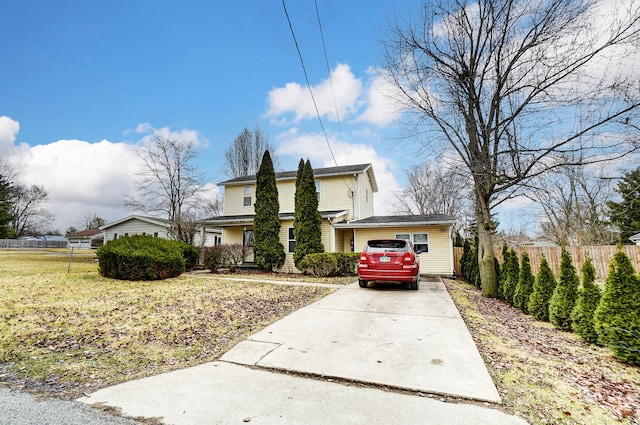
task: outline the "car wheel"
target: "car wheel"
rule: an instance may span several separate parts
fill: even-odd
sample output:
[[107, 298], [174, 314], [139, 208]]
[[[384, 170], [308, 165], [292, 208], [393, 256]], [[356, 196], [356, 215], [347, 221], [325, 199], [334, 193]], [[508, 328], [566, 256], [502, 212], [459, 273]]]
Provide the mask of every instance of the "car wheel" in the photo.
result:
[[367, 286], [368, 282], [364, 280], [359, 279], [359, 286], [362, 288], [367, 288]]
[[416, 278], [416, 280], [411, 282], [411, 289], [414, 290], [418, 290], [419, 288], [420, 276], [419, 274]]

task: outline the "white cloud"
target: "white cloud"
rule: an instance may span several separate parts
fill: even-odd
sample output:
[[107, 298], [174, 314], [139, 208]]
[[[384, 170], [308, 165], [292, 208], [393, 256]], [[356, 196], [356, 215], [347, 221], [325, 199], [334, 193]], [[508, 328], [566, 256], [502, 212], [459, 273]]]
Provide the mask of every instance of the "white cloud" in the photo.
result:
[[393, 95], [395, 88], [380, 75], [377, 72], [373, 67], [367, 71], [370, 78], [366, 92], [366, 109], [357, 119], [357, 121], [362, 121], [371, 123], [381, 127], [387, 126], [397, 120], [402, 114], [402, 109], [400, 104], [393, 100]]
[[209, 146], [209, 141], [196, 130], [183, 129], [177, 131], [171, 130], [171, 127], [154, 128], [150, 123], [139, 123], [134, 131], [139, 134], [145, 134], [140, 141], [143, 144], [147, 144], [155, 142], [158, 138], [165, 139], [176, 139], [190, 144], [197, 148], [203, 148]]
[[299, 134], [295, 128], [277, 136], [278, 144], [277, 155], [282, 156], [288, 156], [294, 159], [290, 162], [297, 164], [300, 158], [309, 159], [314, 168], [327, 167], [338, 165], [348, 165], [368, 163], [372, 164], [379, 190], [374, 196], [375, 215], [388, 215], [393, 213], [393, 207], [396, 202], [395, 195], [401, 188], [395, 175], [396, 167], [394, 161], [390, 158], [382, 156], [376, 151], [372, 145], [360, 143], [349, 143], [334, 139], [330, 139], [331, 149], [335, 157], [335, 162], [328, 147], [327, 142], [323, 135], [317, 134]]
[[[362, 82], [354, 76], [349, 66], [344, 64], [338, 64], [331, 74], [331, 80], [326, 79], [311, 88], [321, 117], [326, 118], [332, 121], [337, 121], [336, 112], [336, 106], [341, 121], [357, 111], [358, 101], [362, 91]], [[312, 119], [318, 116], [311, 96], [307, 87], [295, 82], [291, 82], [282, 87], [273, 89], [268, 93], [269, 111], [264, 115], [275, 120], [282, 120], [282, 115], [294, 114], [294, 121], [298, 122], [303, 119]]]
[[[133, 193], [138, 172], [141, 166], [138, 150], [144, 143], [155, 140], [156, 136], [177, 138], [201, 146], [209, 142], [193, 130], [172, 131], [169, 127], [155, 129], [147, 124], [139, 124], [135, 132], [142, 133], [152, 133], [143, 136], [137, 143], [132, 144], [103, 140], [97, 144], [79, 140], [61, 140], [46, 144], [31, 146], [24, 144], [15, 145], [20, 126], [18, 122], [6, 117], [0, 117], [0, 157], [14, 165], [20, 183], [29, 185], [34, 184], [43, 186], [49, 192], [49, 201], [46, 206], [56, 217], [54, 228], [63, 231], [72, 226], [77, 226], [86, 213], [94, 213], [108, 221], [116, 220], [134, 212], [124, 209], [123, 204], [126, 195]], [[217, 193], [216, 187], [207, 187], [207, 193]]]

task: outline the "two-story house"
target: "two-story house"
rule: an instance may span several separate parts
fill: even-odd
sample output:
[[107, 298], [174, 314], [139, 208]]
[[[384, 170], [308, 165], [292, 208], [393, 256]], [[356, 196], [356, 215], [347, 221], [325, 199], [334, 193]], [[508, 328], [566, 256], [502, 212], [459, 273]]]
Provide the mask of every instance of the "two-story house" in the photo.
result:
[[[442, 215], [388, 216], [375, 216], [373, 195], [379, 190], [371, 163], [313, 169], [322, 220], [322, 241], [327, 252], [360, 252], [367, 240], [377, 238], [408, 238], [425, 251], [421, 255], [421, 274], [451, 275], [454, 269], [451, 231], [455, 219]], [[256, 183], [256, 175], [231, 179], [217, 184], [224, 187], [224, 215], [204, 220], [203, 225], [222, 228], [222, 244], [240, 243], [248, 247], [253, 247], [253, 226]], [[280, 239], [287, 253], [283, 271], [296, 271], [293, 261], [295, 242], [293, 229], [295, 184], [297, 171], [276, 172], [276, 180], [280, 209], [279, 217], [281, 222]], [[245, 261], [252, 262], [251, 256]]]

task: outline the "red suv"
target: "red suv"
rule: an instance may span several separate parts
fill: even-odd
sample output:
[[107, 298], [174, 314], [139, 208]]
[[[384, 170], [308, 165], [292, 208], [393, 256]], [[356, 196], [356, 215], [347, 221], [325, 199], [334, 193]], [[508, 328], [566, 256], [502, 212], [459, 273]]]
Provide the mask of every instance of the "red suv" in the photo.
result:
[[360, 256], [358, 267], [358, 277], [360, 287], [366, 288], [369, 281], [387, 281], [410, 282], [412, 290], [417, 290], [419, 286], [420, 276], [419, 270], [420, 262], [418, 252], [415, 251], [413, 245], [410, 241], [401, 239], [377, 239], [375, 240], [369, 240]]

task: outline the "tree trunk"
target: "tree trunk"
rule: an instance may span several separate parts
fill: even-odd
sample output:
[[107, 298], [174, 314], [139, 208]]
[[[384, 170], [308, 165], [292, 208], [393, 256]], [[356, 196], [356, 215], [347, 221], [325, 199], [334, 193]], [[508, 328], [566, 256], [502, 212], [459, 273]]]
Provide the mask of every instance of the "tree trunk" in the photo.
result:
[[477, 220], [478, 242], [478, 261], [482, 292], [483, 296], [494, 298], [498, 296], [498, 277], [494, 266], [495, 258], [493, 243], [493, 225], [491, 221], [491, 216], [486, 202], [479, 202], [476, 215]]

